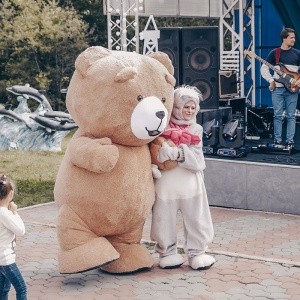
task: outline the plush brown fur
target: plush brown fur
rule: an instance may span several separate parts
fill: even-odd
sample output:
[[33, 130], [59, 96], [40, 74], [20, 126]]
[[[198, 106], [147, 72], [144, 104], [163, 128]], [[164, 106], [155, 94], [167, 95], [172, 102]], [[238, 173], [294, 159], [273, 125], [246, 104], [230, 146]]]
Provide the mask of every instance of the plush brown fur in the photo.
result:
[[151, 268], [153, 264], [153, 259], [144, 246], [140, 244], [144, 222], [149, 214], [155, 198], [153, 180], [151, 170], [151, 161], [148, 143], [153, 140], [155, 136], [144, 139], [136, 138], [131, 129], [131, 120], [133, 112], [139, 102], [138, 95], [145, 97], [154, 96], [159, 99], [166, 98], [165, 107], [170, 115], [173, 103], [173, 88], [175, 83], [172, 64], [164, 53], [156, 53], [151, 57], [128, 52], [113, 51], [100, 47], [91, 47], [80, 54], [75, 63], [76, 69], [69, 85], [66, 103], [69, 111], [79, 128], [70, 141], [56, 178], [54, 194], [59, 210], [57, 222], [57, 232], [60, 249], [59, 256], [59, 272], [64, 273], [75, 273], [98, 267], [110, 273], [128, 273]]
[[160, 163], [157, 159], [157, 157], [159, 150], [164, 142], [167, 142], [168, 145], [172, 147], [176, 146], [175, 145], [172, 140], [168, 139], [163, 138], [165, 137], [160, 136], [156, 138], [150, 143], [150, 147], [151, 161], [153, 164], [157, 165], [160, 170], [170, 170], [176, 167], [178, 163], [177, 162], [177, 161], [172, 160], [168, 160], [162, 163]]

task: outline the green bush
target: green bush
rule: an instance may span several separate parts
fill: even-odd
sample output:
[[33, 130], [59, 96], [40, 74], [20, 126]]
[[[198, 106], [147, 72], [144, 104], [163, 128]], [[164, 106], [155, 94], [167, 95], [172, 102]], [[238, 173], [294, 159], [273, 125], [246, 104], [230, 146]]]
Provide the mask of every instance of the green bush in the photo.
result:
[[54, 201], [53, 194], [54, 185], [55, 181], [53, 180], [46, 181], [44, 180], [36, 180], [34, 179], [30, 180], [26, 179], [24, 180], [18, 180], [17, 185], [17, 193], [15, 197], [15, 203], [17, 203], [18, 207], [24, 207]]
[[61, 147], [62, 151], [58, 152], [34, 151], [0, 151], [0, 174], [4, 174], [10, 177], [17, 184], [17, 193], [14, 200], [19, 207], [25, 207], [37, 204], [54, 201], [53, 190], [57, 173], [59, 168], [68, 143], [75, 130], [73, 130], [63, 139]]

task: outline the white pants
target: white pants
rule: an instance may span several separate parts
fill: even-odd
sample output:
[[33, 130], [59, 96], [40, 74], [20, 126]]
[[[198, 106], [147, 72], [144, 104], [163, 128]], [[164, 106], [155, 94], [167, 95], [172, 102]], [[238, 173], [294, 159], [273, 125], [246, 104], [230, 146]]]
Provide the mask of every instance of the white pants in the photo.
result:
[[[202, 254], [206, 251], [208, 244], [211, 243], [214, 235], [213, 225], [209, 208], [205, 186], [202, 175], [201, 177], [200, 188], [200, 194], [188, 199], [164, 200], [156, 196], [156, 200], [154, 204], [152, 214], [151, 237], [152, 240], [157, 242], [155, 250], [163, 256], [171, 255], [177, 253], [177, 237], [176, 222], [178, 209], [182, 212], [185, 243], [185, 251], [189, 257], [191, 257]], [[181, 183], [183, 190], [184, 188], [184, 182]]]

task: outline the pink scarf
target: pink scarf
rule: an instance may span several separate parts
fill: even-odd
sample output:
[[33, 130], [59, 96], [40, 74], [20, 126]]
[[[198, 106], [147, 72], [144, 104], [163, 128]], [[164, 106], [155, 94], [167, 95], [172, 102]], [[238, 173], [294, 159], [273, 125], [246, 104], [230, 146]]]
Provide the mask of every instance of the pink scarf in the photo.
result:
[[180, 126], [170, 121], [169, 124], [171, 128], [168, 129], [164, 131], [165, 132], [161, 135], [165, 138], [171, 139], [174, 143], [177, 146], [181, 144], [185, 144], [188, 145], [193, 144], [197, 145], [199, 144], [201, 140], [198, 135], [194, 135], [192, 134], [187, 131], [189, 126], [190, 125], [186, 125]]

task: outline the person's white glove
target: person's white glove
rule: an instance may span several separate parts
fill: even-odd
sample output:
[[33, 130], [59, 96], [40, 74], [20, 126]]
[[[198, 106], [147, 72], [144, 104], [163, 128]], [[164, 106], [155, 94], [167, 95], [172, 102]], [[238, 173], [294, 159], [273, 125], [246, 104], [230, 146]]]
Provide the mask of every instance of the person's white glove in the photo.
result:
[[158, 179], [161, 178], [162, 175], [161, 174], [160, 170], [159, 170], [157, 165], [153, 164], [151, 164], [152, 174], [152, 175], [154, 179]]
[[168, 160], [177, 160], [178, 156], [178, 148], [176, 147], [170, 147], [165, 141], [164, 143], [163, 141], [162, 146], [159, 150], [157, 157], [158, 162], [162, 163]]

